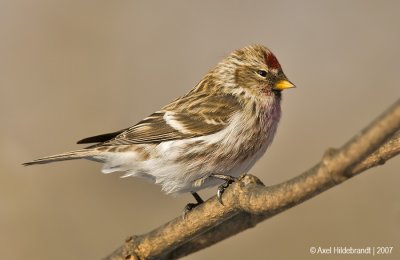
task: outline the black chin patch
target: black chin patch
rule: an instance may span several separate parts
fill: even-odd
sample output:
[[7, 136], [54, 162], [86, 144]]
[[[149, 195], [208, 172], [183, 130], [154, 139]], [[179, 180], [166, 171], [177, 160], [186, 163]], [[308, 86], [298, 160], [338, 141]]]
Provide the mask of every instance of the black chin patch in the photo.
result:
[[282, 93], [281, 95], [281, 93], [282, 91], [274, 89], [272, 90], [274, 91], [272, 91], [277, 98], [281, 98]]

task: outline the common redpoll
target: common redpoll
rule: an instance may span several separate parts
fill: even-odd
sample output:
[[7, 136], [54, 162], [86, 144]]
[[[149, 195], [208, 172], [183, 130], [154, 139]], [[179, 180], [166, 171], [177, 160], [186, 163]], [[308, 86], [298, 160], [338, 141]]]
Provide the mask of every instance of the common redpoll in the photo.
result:
[[246, 173], [265, 152], [273, 139], [281, 116], [281, 91], [294, 86], [285, 76], [278, 61], [272, 52], [262, 45], [251, 45], [233, 52], [219, 63], [189, 92], [131, 127], [120, 131], [91, 137], [80, 140], [77, 144], [90, 143], [97, 143], [83, 149], [42, 158], [23, 164], [25, 165], [40, 164], [58, 161], [77, 159], [87, 159], [104, 163], [102, 173], [108, 173], [119, 171], [124, 172], [123, 177], [132, 176], [143, 177], [155, 183], [160, 184], [166, 193], [174, 193], [191, 192], [199, 203], [203, 202], [196, 192], [201, 189], [220, 184], [225, 180], [225, 185], [220, 186], [218, 195], [219, 199], [224, 187], [242, 173]]

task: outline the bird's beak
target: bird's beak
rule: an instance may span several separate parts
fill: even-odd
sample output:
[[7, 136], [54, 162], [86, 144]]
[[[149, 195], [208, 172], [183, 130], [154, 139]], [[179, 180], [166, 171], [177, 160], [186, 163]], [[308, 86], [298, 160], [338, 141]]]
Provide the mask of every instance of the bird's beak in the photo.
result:
[[295, 88], [296, 86], [292, 83], [289, 81], [285, 79], [281, 80], [280, 80], [275, 83], [274, 89], [281, 91], [285, 89], [291, 88]]

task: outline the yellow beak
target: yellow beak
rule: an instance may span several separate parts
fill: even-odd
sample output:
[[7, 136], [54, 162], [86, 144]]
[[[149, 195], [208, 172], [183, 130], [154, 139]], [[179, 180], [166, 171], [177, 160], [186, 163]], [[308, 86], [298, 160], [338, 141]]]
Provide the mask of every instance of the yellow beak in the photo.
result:
[[282, 90], [290, 88], [295, 88], [296, 86], [289, 81], [287, 80], [280, 80], [275, 84], [274, 89], [282, 91], [280, 90]]

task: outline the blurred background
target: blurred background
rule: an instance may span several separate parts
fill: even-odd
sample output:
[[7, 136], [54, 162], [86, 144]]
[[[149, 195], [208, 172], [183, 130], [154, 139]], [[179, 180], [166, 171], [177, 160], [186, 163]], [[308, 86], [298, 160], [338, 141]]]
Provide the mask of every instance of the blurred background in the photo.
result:
[[[267, 153], [249, 173], [259, 176], [266, 185], [272, 185], [294, 177], [317, 163], [327, 147], [339, 147], [400, 97], [399, 61], [400, 57], [400, 1], [140, 1], [0, 0], [0, 7], [0, 139], [0, 259], [98, 259], [107, 255], [120, 245], [128, 235], [145, 233], [181, 214], [183, 207], [194, 199], [188, 194], [174, 198], [161, 193], [160, 187], [135, 178], [120, 179], [118, 174], [100, 174], [101, 165], [87, 161], [74, 161], [24, 168], [21, 163], [43, 156], [80, 148], [75, 142], [84, 137], [118, 130], [132, 125], [175, 98], [186, 93], [221, 59], [233, 50], [252, 43], [265, 44], [276, 54], [286, 74], [299, 88], [283, 92], [283, 117], [274, 142]], [[309, 253], [310, 246], [345, 246], [350, 247], [394, 246], [393, 254], [376, 258], [400, 259], [400, 156], [381, 167], [375, 168], [332, 189], [255, 227], [207, 249], [187, 257], [186, 259], [243, 259], [250, 255], [255, 259], [332, 259], [338, 256], [314, 256]], [[213, 196], [217, 190], [211, 189], [199, 193], [206, 198]], [[363, 260], [366, 255], [346, 257]]]

